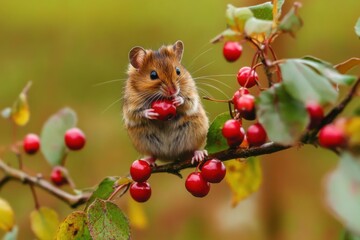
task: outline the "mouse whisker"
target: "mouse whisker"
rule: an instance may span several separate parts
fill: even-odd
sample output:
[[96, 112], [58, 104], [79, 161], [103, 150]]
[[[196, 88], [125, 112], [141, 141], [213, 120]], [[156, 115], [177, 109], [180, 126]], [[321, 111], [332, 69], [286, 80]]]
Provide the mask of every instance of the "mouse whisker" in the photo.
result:
[[206, 83], [199, 83], [197, 84], [201, 84], [212, 88], [218, 91], [224, 95], [228, 100], [229, 98], [229, 96], [224, 92], [220, 89], [210, 84]]
[[213, 75], [207, 75], [195, 77], [193, 79], [195, 80], [200, 78], [209, 77], [235, 77], [238, 75], [234, 74], [217, 74]]
[[193, 76], [195, 73], [200, 71], [214, 63], [216, 62], [214, 61], [211, 62], [201, 67], [193, 72], [192, 71]]
[[190, 63], [188, 67], [188, 69], [190, 69], [194, 66], [193, 65], [196, 61], [197, 60], [202, 56], [208, 52], [214, 49], [212, 47], [204, 51], [194, 58]]
[[197, 87], [197, 88], [201, 94], [208, 96], [212, 98], [214, 98], [213, 95], [206, 90], [200, 87]]
[[122, 79], [115, 79], [102, 82], [97, 83], [92, 85], [92, 87], [96, 87], [104, 85], [111, 83], [124, 81], [128, 79], [126, 78]]
[[208, 78], [204, 77], [206, 78], [200, 78], [196, 79], [199, 81], [203, 80], [207, 81], [208, 80], [213, 81], [222, 85], [230, 89], [232, 89], [232, 87], [231, 87], [227, 84], [217, 79], [213, 78]]
[[107, 111], [112, 107], [123, 99], [121, 96], [120, 98], [119, 98], [113, 102], [102, 111], [101, 114], [103, 114]]

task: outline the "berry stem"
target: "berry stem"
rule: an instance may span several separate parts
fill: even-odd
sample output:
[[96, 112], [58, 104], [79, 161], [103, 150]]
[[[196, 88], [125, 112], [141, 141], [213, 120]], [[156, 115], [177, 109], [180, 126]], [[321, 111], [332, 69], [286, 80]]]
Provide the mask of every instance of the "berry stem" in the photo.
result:
[[36, 192], [33, 184], [29, 184], [32, 194], [35, 206], [35, 210], [36, 208], [37, 210], [41, 207], [40, 206]]
[[121, 193], [119, 197], [120, 197], [125, 193], [126, 193], [130, 186], [130, 183], [126, 183], [128, 184], [123, 184], [117, 187], [116, 188], [110, 196], [109, 196], [107, 200], [109, 201], [113, 199], [118, 192], [125, 187], [126, 187], [126, 188], [123, 193]]

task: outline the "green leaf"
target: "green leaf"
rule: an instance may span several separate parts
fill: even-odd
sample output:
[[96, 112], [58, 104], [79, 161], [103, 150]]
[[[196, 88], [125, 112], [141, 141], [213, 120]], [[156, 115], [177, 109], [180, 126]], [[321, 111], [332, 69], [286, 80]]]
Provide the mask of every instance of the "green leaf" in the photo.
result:
[[285, 3], [285, 0], [277, 0], [277, 11], [280, 16], [281, 13], [283, 4]]
[[68, 108], [63, 108], [58, 112], [50, 117], [44, 125], [42, 129], [41, 136], [41, 150], [47, 161], [53, 166], [60, 165], [66, 153], [66, 148], [64, 140], [64, 135], [67, 130], [76, 126], [77, 118], [76, 113], [72, 109]]
[[360, 240], [360, 236], [356, 236], [350, 232], [345, 229], [344, 229], [342, 233], [341, 232], [340, 240]]
[[59, 223], [58, 214], [53, 210], [49, 208], [45, 207], [42, 207], [37, 210], [33, 210], [30, 215], [30, 220], [31, 228], [34, 233], [39, 240], [46, 240], [53, 239], [56, 235], [56, 231], [58, 227]]
[[229, 3], [227, 8], [226, 15], [227, 26], [239, 33], [242, 33], [244, 28], [244, 26], [247, 20], [253, 16], [253, 14], [249, 8], [245, 7], [237, 8], [230, 4]]
[[291, 145], [297, 142], [306, 128], [309, 122], [309, 118], [304, 104], [295, 99], [290, 95], [282, 84], [275, 84], [273, 87], [261, 93], [257, 101], [257, 114], [259, 121], [264, 127], [270, 140], [285, 145]]
[[265, 3], [248, 7], [252, 12], [253, 13], [255, 18], [263, 20], [271, 20], [273, 19], [273, 15], [272, 10], [273, 12], [273, 6], [271, 2], [265, 2]]
[[210, 126], [207, 135], [207, 144], [205, 148], [209, 153], [209, 154], [227, 149], [228, 147], [226, 140], [223, 136], [222, 133], [222, 128], [225, 122], [231, 118], [230, 114], [228, 112], [220, 114], [213, 120], [213, 121]]
[[300, 61], [300, 62], [313, 68], [316, 72], [320, 74], [335, 84], [348, 85], [350, 85], [356, 81], [357, 77], [353, 75], [347, 75], [339, 73], [336, 67], [338, 67], [342, 70], [345, 70], [345, 68], [349, 68], [351, 65], [356, 64], [356, 60], [354, 58], [355, 62], [349, 60], [348, 63], [344, 62], [342, 66], [337, 65], [333, 67], [330, 63], [321, 60], [317, 58], [311, 57], [306, 57], [308, 58], [298, 60]]
[[7, 201], [1, 198], [0, 199], [0, 230], [9, 231], [12, 229], [15, 223], [13, 210], [10, 205]]
[[278, 25], [279, 30], [284, 31], [282, 32], [287, 32], [294, 36], [297, 31], [302, 27], [303, 23], [303, 22], [299, 15], [298, 14], [298, 9], [301, 5], [298, 3], [294, 3], [293, 7], [290, 10], [283, 18], [280, 22], [279, 27]]
[[58, 229], [57, 234], [55, 239], [60, 240], [66, 239], [71, 240], [83, 240], [92, 239], [87, 225], [87, 216], [85, 212], [81, 211], [76, 211], [74, 212], [73, 212], [68, 216], [66, 218], [60, 225]]
[[358, 37], [360, 38], [360, 19], [359, 17], [356, 23], [354, 29], [355, 27], [355, 32]]
[[273, 5], [273, 8], [272, 13], [273, 17], [272, 19], [277, 23], [279, 18], [281, 15], [282, 5], [283, 5], [285, 0], [274, 0], [272, 1]]
[[16, 240], [18, 236], [18, 228], [19, 227], [15, 226], [10, 230], [12, 231], [8, 231], [3, 237], [3, 240]]
[[326, 180], [325, 189], [326, 187], [325, 198], [328, 206], [334, 217], [344, 224], [346, 228], [356, 235], [360, 235], [360, 158], [354, 156], [347, 152], [344, 152], [340, 157], [339, 163], [336, 169], [330, 173]]
[[246, 22], [245, 26], [245, 30], [246, 34], [253, 38], [257, 38], [260, 41], [262, 41], [271, 34], [273, 22], [268, 20], [263, 20], [252, 17]]
[[252, 194], [258, 190], [261, 184], [262, 180], [262, 173], [259, 158], [252, 157], [244, 161], [236, 160], [226, 161], [225, 163], [227, 171], [225, 178], [226, 181], [232, 191], [233, 195], [232, 200], [232, 205], [235, 207], [238, 203]]
[[119, 177], [107, 177], [103, 179], [91, 196], [87, 202], [85, 209], [86, 209], [97, 199], [108, 199], [113, 192], [114, 190], [114, 184], [117, 182], [118, 178]]
[[109, 201], [99, 200], [101, 199], [96, 199], [89, 207], [87, 214], [88, 224], [91, 236], [94, 240], [99, 239], [114, 239], [125, 240], [130, 239], [130, 229], [128, 221], [123, 212], [119, 209], [117, 205]]
[[312, 68], [303, 62], [307, 60], [295, 59], [290, 59], [280, 64], [283, 82], [286, 89], [294, 98], [306, 104], [309, 101], [313, 101], [322, 104], [329, 103], [333, 103], [337, 100], [338, 94], [336, 90], [324, 76], [320, 75]]

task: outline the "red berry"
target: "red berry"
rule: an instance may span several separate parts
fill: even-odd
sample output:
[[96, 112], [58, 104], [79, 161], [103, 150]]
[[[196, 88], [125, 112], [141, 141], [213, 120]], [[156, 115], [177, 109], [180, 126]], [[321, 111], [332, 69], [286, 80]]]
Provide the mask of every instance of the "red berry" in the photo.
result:
[[248, 142], [250, 146], [259, 146], [265, 143], [267, 138], [267, 135], [265, 130], [261, 124], [260, 123], [256, 123], [248, 127], [246, 135], [247, 139]]
[[236, 104], [237, 100], [243, 95], [245, 94], [249, 94], [249, 90], [246, 88], [242, 87], [234, 93], [232, 100], [233, 104]]
[[331, 148], [340, 147], [344, 146], [346, 142], [346, 138], [344, 133], [342, 129], [339, 128], [333, 124], [331, 124], [324, 126], [319, 132], [318, 140], [319, 140], [320, 145], [327, 148]]
[[241, 129], [241, 125], [240, 121], [234, 120], [235, 119], [231, 119], [226, 121], [222, 129], [222, 135], [227, 139], [228, 143], [228, 145], [232, 147], [238, 145], [240, 145], [243, 140], [244, 136], [244, 132]]
[[158, 100], [153, 102], [151, 106], [152, 110], [153, 108], [155, 112], [159, 114], [158, 119], [164, 121], [169, 120], [176, 116], [176, 107], [171, 100], [166, 99], [164, 100]]
[[192, 172], [187, 178], [185, 184], [185, 186], [188, 192], [190, 192], [193, 196], [198, 197], [204, 197], [209, 193], [210, 189], [210, 183], [205, 180], [199, 172]]
[[201, 170], [201, 175], [204, 179], [205, 180], [211, 183], [218, 183], [222, 181], [222, 180], [225, 176], [226, 172], [226, 168], [223, 162], [217, 159], [211, 159], [213, 160], [206, 161], [202, 167]]
[[35, 134], [34, 134], [31, 133], [26, 135], [23, 141], [23, 145], [24, 151], [28, 154], [34, 154], [39, 150], [40, 146], [40, 141], [39, 137]]
[[67, 183], [67, 179], [65, 178], [63, 173], [61, 167], [54, 167], [52, 170], [51, 175], [50, 177], [52, 182], [56, 185], [59, 186], [63, 185]]
[[255, 102], [255, 98], [254, 96], [250, 94], [245, 94], [247, 95], [244, 95], [239, 98], [234, 106], [239, 112], [241, 116], [242, 117], [247, 120], [254, 120], [256, 117]]
[[310, 102], [306, 104], [306, 108], [308, 113], [310, 117], [310, 123], [308, 127], [310, 129], [312, 129], [319, 126], [324, 117], [324, 112], [322, 106], [317, 103], [313, 102]]
[[65, 142], [67, 147], [72, 150], [79, 150], [83, 148], [86, 142], [86, 139], [84, 134], [80, 129], [76, 128], [72, 128], [68, 130], [67, 130], [65, 134]]
[[226, 42], [224, 45], [223, 50], [223, 54], [226, 60], [230, 62], [234, 62], [235, 61], [241, 56], [242, 52], [242, 46], [237, 42]]
[[130, 194], [133, 199], [138, 202], [145, 202], [150, 198], [151, 194], [151, 188], [149, 183], [148, 182], [144, 182], [138, 183], [139, 182], [135, 182], [131, 184], [130, 189]]
[[149, 178], [151, 174], [151, 168], [148, 162], [143, 160], [137, 160], [133, 162], [130, 168], [130, 174], [133, 180], [137, 182], [144, 182], [149, 179]]
[[257, 74], [253, 69], [252, 72], [250, 67], [243, 67], [238, 71], [237, 78], [238, 82], [241, 86], [249, 88], [253, 87], [257, 82], [258, 80], [258, 76]]

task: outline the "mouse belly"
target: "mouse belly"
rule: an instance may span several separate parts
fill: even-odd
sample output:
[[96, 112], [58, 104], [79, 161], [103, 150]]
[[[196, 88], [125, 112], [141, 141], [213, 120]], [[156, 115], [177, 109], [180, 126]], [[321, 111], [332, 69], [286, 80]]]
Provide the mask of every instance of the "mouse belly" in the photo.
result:
[[185, 121], [179, 124], [163, 125], [156, 126], [158, 125], [128, 128], [129, 135], [137, 151], [145, 155], [155, 157], [163, 161], [176, 161], [191, 158], [194, 152], [204, 146], [206, 140], [207, 126], [200, 128], [189, 121]]

